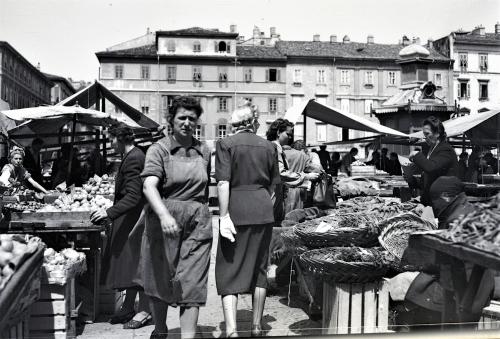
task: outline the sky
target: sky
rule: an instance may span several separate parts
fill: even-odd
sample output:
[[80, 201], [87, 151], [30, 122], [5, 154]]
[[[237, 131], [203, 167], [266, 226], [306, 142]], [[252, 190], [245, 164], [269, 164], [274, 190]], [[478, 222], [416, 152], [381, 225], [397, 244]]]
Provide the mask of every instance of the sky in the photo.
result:
[[482, 23], [487, 32], [494, 32], [494, 26], [500, 19], [500, 1], [496, 0], [335, 0], [254, 0], [250, 1], [208, 0], [0, 0], [0, 40], [7, 41], [30, 62], [35, 66], [40, 61], [41, 71], [79, 80], [92, 81], [98, 77], [99, 64], [94, 54], [113, 45], [144, 35], [148, 27], [152, 30], [173, 30], [196, 26], [206, 28], [217, 28], [222, 31], [229, 31], [230, 24], [235, 24], [240, 35], [250, 37], [255, 24], [269, 36], [269, 28], [274, 26], [283, 40], [312, 40], [313, 34], [320, 34], [322, 40], [328, 41], [330, 34], [335, 34], [340, 41], [345, 34], [353, 41], [365, 42], [367, 35], [374, 35], [376, 43], [397, 43], [403, 35], [410, 37], [420, 37], [423, 44], [429, 38], [438, 39], [457, 29], [471, 30]]

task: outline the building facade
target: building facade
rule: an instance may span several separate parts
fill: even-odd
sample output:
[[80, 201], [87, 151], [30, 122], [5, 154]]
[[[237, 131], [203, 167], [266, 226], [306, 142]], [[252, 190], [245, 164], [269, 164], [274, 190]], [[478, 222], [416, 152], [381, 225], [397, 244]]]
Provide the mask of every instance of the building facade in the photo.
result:
[[[252, 38], [246, 40], [237, 33], [234, 24], [229, 32], [192, 28], [175, 31], [159, 31], [116, 45], [96, 54], [100, 64], [100, 81], [127, 102], [160, 123], [166, 123], [165, 115], [173, 97], [182, 94], [197, 96], [205, 111], [196, 136], [206, 140], [214, 140], [227, 135], [230, 112], [238, 101], [244, 98], [257, 105], [261, 114], [259, 135], [264, 135], [269, 123], [283, 115], [288, 108], [300, 101], [314, 99], [321, 103], [376, 120], [371, 114], [371, 109], [396, 94], [401, 83], [401, 66], [398, 62], [400, 50], [410, 44], [409, 40], [396, 44], [376, 44], [370, 35], [365, 43], [351, 42], [347, 36], [339, 43], [334, 35], [327, 41], [321, 41], [317, 35], [310, 41], [283, 41], [272, 27], [268, 37], [255, 26]], [[434, 62], [429, 68], [429, 74], [441, 81], [436, 94], [448, 102], [452, 102], [450, 59], [431, 48], [429, 53]], [[341, 129], [307, 119], [307, 143], [314, 144], [342, 140], [343, 134]], [[299, 122], [295, 130], [296, 139], [303, 137], [303, 123]], [[350, 131], [350, 138], [363, 137], [365, 133]]]
[[50, 104], [51, 89], [53, 84], [47, 77], [28, 61], [16, 50], [7, 42], [0, 41], [0, 99], [9, 104], [10, 109], [17, 109], [38, 106], [44, 104]]
[[51, 89], [51, 105], [54, 105], [75, 93], [76, 91], [69, 80], [63, 77], [46, 73], [42, 73], [50, 80], [51, 80], [54, 85]]
[[500, 23], [496, 23], [494, 33], [487, 33], [484, 27], [480, 26], [469, 32], [463, 31], [459, 31], [453, 32], [449, 35], [437, 40], [433, 44], [434, 47], [446, 56], [455, 60], [453, 70], [453, 78], [454, 98], [460, 106], [461, 112], [474, 114], [484, 110], [500, 108]]

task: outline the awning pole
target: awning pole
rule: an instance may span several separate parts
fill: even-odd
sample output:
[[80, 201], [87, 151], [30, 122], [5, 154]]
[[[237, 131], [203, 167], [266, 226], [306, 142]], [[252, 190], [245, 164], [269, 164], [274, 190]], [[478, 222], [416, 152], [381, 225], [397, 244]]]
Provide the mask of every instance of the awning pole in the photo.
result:
[[73, 117], [72, 129], [71, 133], [70, 148], [69, 162], [67, 172], [66, 183], [68, 184], [70, 178], [72, 165], [74, 152], [73, 147], [75, 138], [76, 128], [76, 123], [77, 119], [76, 118], [76, 114], [74, 114]]
[[303, 139], [304, 145], [306, 145], [307, 148], [306, 134], [308, 133], [306, 133], [307, 117], [304, 111], [304, 115], [303, 132]]

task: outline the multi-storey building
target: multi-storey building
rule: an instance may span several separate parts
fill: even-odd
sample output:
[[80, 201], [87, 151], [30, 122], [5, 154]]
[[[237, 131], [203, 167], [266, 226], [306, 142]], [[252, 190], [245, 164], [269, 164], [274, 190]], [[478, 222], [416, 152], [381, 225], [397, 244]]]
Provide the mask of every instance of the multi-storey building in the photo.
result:
[[63, 77], [46, 73], [43, 73], [48, 79], [52, 81], [54, 85], [51, 89], [51, 104], [54, 105], [75, 93], [76, 92], [74, 88], [69, 80]]
[[0, 98], [9, 104], [10, 109], [15, 109], [38, 106], [44, 104], [50, 104], [50, 92], [53, 84], [47, 77], [28, 61], [15, 49], [7, 42], [0, 41]]
[[[196, 135], [204, 139], [213, 140], [227, 135], [229, 113], [239, 99], [246, 98], [258, 106], [261, 113], [261, 127], [258, 134], [263, 135], [269, 122], [282, 115], [290, 106], [303, 100], [313, 99], [348, 112], [370, 117], [371, 109], [396, 94], [401, 83], [401, 69], [399, 51], [410, 44], [408, 38], [397, 44], [375, 44], [373, 36], [368, 36], [366, 43], [351, 42], [347, 36], [339, 43], [334, 35], [326, 42], [314, 35], [313, 41], [282, 41], [275, 28], [271, 28], [269, 37], [255, 27], [252, 38], [246, 40], [237, 33], [234, 24], [228, 33], [198, 28], [170, 31], [149, 32], [144, 36], [116, 45], [96, 54], [100, 63], [100, 81], [127, 102], [161, 123], [165, 123], [165, 114], [173, 97], [180, 94], [188, 94], [198, 97], [205, 111]], [[428, 67], [430, 75], [438, 85], [437, 95], [447, 102], [453, 102], [450, 83], [450, 59], [429, 47], [431, 63]], [[314, 121], [307, 121], [307, 142], [313, 144], [341, 140], [343, 130]], [[300, 122], [295, 130], [296, 138], [301, 138], [303, 127]], [[352, 131], [350, 137], [359, 137], [365, 134]]]
[[198, 138], [212, 140], [226, 136], [228, 132], [228, 122], [231, 111], [240, 99], [246, 98], [259, 107], [262, 119], [259, 134], [263, 134], [266, 129], [266, 122], [285, 112], [285, 80], [286, 60], [276, 48], [264, 46], [238, 45], [236, 27], [231, 25], [231, 32], [193, 28], [174, 31], [159, 31], [155, 34], [149, 33], [144, 36], [113, 47], [105, 51], [96, 53], [100, 63], [100, 81], [127, 102], [160, 123], [166, 124], [166, 114], [173, 98], [178, 95], [192, 95], [198, 98], [205, 112], [196, 132]]
[[455, 60], [453, 69], [454, 75], [453, 85], [454, 91], [454, 97], [460, 106], [462, 112], [471, 113], [473, 114], [486, 109], [500, 108], [500, 23], [496, 23], [494, 33], [486, 33], [485, 28], [480, 26], [469, 32], [463, 31], [456, 31], [440, 39], [436, 40], [433, 44], [435, 48], [445, 55]]

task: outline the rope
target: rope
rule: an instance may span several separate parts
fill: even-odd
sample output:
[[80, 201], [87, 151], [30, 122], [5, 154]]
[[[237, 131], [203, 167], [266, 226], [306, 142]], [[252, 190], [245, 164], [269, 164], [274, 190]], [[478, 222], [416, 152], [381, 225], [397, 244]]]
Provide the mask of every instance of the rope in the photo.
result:
[[290, 264], [289, 282], [287, 298], [287, 306], [290, 306], [290, 301], [291, 289], [291, 285], [293, 272], [293, 268], [294, 258], [292, 257]]

